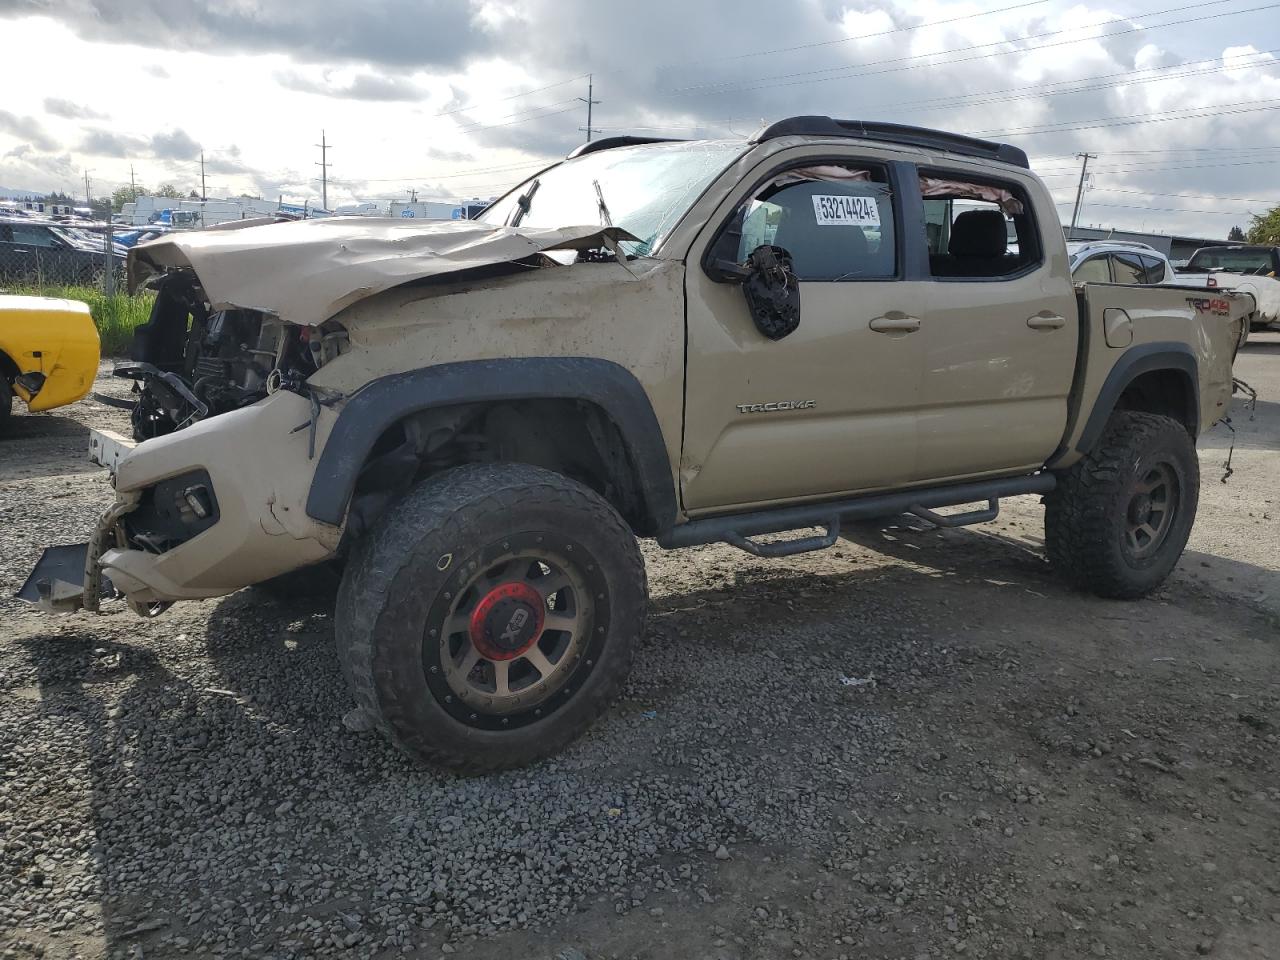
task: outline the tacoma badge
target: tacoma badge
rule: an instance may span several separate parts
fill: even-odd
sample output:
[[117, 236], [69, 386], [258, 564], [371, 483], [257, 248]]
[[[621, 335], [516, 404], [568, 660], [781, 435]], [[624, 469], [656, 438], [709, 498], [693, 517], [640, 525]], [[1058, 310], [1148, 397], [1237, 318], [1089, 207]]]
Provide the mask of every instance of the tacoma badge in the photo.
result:
[[762, 403], [740, 404], [735, 406], [740, 413], [778, 412], [780, 411], [808, 409], [816, 406], [816, 400], [805, 400], [803, 401], [782, 401]]

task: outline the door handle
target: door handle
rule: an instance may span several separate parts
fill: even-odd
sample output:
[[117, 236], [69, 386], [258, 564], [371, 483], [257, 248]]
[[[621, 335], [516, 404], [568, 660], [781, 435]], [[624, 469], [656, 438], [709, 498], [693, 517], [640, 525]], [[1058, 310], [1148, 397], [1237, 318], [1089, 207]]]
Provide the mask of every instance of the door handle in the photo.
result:
[[1045, 330], [1052, 330], [1062, 328], [1066, 323], [1065, 318], [1055, 315], [1036, 315], [1026, 319], [1027, 326], [1032, 329]]
[[918, 331], [921, 326], [921, 319], [900, 314], [874, 318], [869, 322], [869, 326], [872, 331], [883, 333], [909, 333]]

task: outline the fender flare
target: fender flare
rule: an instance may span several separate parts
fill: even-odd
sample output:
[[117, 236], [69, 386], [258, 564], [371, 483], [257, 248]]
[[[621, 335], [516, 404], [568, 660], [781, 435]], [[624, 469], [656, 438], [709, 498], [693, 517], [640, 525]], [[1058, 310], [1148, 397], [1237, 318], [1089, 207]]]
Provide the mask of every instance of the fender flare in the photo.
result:
[[427, 409], [463, 404], [540, 399], [578, 400], [598, 406], [617, 426], [636, 471], [648, 534], [672, 527], [676, 517], [676, 498], [664, 435], [645, 389], [630, 371], [613, 361], [587, 357], [477, 360], [446, 363], [379, 378], [358, 389], [341, 410], [319, 458], [307, 498], [306, 513], [312, 519], [335, 526], [342, 524], [360, 472], [382, 432], [401, 419]]
[[1173, 370], [1185, 375], [1188, 385], [1188, 406], [1184, 413], [1185, 421], [1190, 424], [1193, 438], [1198, 434], [1200, 418], [1198, 363], [1192, 350], [1185, 344], [1174, 341], [1139, 344], [1130, 348], [1124, 353], [1108, 373], [1074, 449], [1083, 454], [1091, 450], [1100, 437], [1123, 392], [1135, 379], [1146, 373], [1163, 370]]

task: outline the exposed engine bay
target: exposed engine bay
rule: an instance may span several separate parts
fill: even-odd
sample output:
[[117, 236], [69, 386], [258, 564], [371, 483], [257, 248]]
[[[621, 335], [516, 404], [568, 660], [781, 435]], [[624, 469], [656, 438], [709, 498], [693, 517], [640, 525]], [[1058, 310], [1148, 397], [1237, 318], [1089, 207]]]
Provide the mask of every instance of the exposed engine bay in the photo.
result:
[[133, 437], [140, 441], [170, 433], [203, 419], [246, 406], [280, 389], [303, 393], [308, 376], [346, 350], [347, 333], [335, 322], [316, 327], [289, 325], [268, 312], [243, 309], [212, 311], [193, 271], [182, 269], [166, 272], [157, 282], [157, 296], [149, 321], [136, 329], [128, 361], [115, 366], [114, 375], [134, 380], [137, 397], [131, 413]]

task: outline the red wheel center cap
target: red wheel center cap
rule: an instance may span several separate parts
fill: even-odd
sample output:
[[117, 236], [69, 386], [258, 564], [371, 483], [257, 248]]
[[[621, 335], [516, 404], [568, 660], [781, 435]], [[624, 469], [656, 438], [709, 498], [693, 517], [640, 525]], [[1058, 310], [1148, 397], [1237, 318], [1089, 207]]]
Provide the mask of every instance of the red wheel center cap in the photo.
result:
[[490, 660], [506, 661], [514, 659], [524, 654], [537, 642], [543, 630], [546, 606], [542, 596], [529, 584], [520, 581], [497, 585], [483, 597], [472, 612], [469, 623], [469, 632], [472, 642], [483, 657]]

